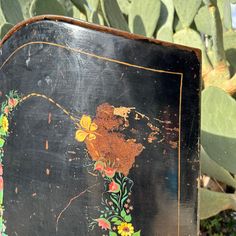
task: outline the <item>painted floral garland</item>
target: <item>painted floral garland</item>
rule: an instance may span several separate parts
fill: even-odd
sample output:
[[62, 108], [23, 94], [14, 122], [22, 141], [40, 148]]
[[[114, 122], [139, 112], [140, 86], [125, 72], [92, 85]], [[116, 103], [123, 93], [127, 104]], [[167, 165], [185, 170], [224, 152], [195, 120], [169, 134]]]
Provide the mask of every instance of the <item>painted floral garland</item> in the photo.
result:
[[[91, 230], [97, 225], [103, 230], [109, 230], [109, 236], [115, 236], [119, 235], [124, 236], [140, 236], [142, 231], [134, 231], [134, 227], [131, 222], [132, 222], [131, 210], [132, 211], [134, 206], [130, 205], [131, 200], [130, 199], [133, 182], [130, 178], [119, 172], [116, 172], [116, 167], [115, 169], [114, 163], [108, 163], [104, 161], [99, 160], [94, 163], [94, 170], [100, 173], [104, 180], [104, 192], [102, 200], [102, 210], [99, 212], [101, 213], [99, 217], [91, 222], [90, 225]], [[90, 141], [96, 139], [96, 135], [100, 135], [96, 132], [98, 128], [97, 124], [92, 121], [91, 116], [83, 115], [80, 121], [81, 129], [77, 130], [75, 135], [75, 139], [80, 142], [82, 142], [86, 140]]]
[[[113, 162], [105, 161], [101, 159], [101, 160], [94, 161], [94, 171], [98, 172], [102, 177], [104, 181], [104, 193], [102, 197], [100, 216], [89, 224], [91, 230], [96, 226], [109, 233], [109, 236], [140, 236], [142, 231], [135, 231], [133, 226], [131, 213], [133, 209], [130, 198], [133, 184], [133, 181], [121, 172], [117, 171], [117, 168]], [[9, 134], [9, 117], [14, 108], [22, 101], [16, 91], [10, 91], [9, 95], [5, 96], [8, 98], [2, 104], [0, 118], [0, 236], [8, 236], [5, 232], [6, 228], [4, 223], [3, 214], [4, 209], [3, 204], [3, 174], [2, 159], [4, 156], [4, 145]], [[95, 122], [92, 122], [91, 116], [83, 115], [80, 120], [80, 124], [77, 124], [79, 128], [75, 134], [75, 139], [79, 142], [89, 142], [96, 139], [100, 135], [97, 131], [99, 127]], [[40, 96], [46, 98], [45, 94]], [[52, 102], [52, 99], [47, 99], [51, 102]], [[36, 93], [35, 96], [39, 96]], [[55, 103], [59, 107], [61, 106]]]
[[4, 184], [3, 179], [3, 171], [2, 160], [4, 156], [4, 145], [9, 134], [9, 116], [13, 110], [17, 105], [19, 102], [20, 98], [17, 93], [16, 91], [10, 91], [9, 95], [6, 96], [7, 100], [3, 102], [1, 106], [0, 123], [0, 235], [3, 236], [8, 236], [5, 232], [6, 229], [3, 218], [3, 213], [4, 209], [3, 204], [3, 188]]

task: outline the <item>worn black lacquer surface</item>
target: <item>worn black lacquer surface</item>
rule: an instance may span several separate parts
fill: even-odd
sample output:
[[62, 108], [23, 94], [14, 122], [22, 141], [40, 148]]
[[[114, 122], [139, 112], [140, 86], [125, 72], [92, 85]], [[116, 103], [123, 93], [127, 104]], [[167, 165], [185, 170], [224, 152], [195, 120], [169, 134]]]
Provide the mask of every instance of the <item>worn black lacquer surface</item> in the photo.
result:
[[[161, 235], [197, 235], [197, 178], [199, 169], [198, 152], [199, 128], [199, 80], [200, 63], [194, 51], [131, 39], [62, 22], [46, 20], [32, 23], [16, 31], [3, 45], [1, 49], [0, 64], [2, 65], [13, 52], [18, 49], [9, 59], [0, 71], [1, 102], [12, 89], [24, 96], [33, 92], [43, 94], [52, 99], [79, 118], [84, 114], [95, 117], [97, 106], [108, 103], [115, 107], [131, 107], [150, 118], [156, 126], [160, 128], [163, 141], [158, 139], [149, 143], [145, 137], [147, 122], [131, 119], [130, 126], [137, 130], [133, 137], [145, 147], [130, 170], [128, 177], [134, 181], [131, 198], [133, 208], [132, 215], [132, 224], [136, 230], [141, 230], [141, 235], [148, 236]], [[10, 119], [10, 134], [4, 149], [4, 218], [6, 222], [6, 233], [11, 236], [62, 235], [71, 236], [108, 235], [108, 231], [103, 230], [97, 225], [93, 230], [89, 230], [90, 221], [99, 217], [99, 209], [104, 188], [102, 177], [94, 177], [93, 162], [86, 149], [86, 145], [75, 140], [76, 125], [61, 110], [45, 99], [38, 97], [32, 97], [17, 107]], [[166, 71], [165, 73], [152, 71], [108, 61], [101, 57], [110, 58], [135, 65]], [[58, 216], [72, 198], [96, 183], [100, 183], [90, 190], [82, 194], [64, 211], [57, 224]], [[82, 50], [93, 55], [86, 55], [70, 48]], [[40, 41], [53, 43], [54, 44], [32, 43]], [[52, 122], [47, 121], [50, 112]], [[48, 149], [44, 147], [47, 139]], [[181, 72], [183, 75], [181, 87]]]

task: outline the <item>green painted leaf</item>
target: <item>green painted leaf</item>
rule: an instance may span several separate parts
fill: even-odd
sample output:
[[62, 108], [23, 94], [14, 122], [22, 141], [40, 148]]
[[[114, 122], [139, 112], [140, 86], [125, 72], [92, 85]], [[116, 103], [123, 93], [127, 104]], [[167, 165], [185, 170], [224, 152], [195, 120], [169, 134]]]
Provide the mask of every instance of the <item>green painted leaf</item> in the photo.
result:
[[115, 217], [114, 216], [111, 220], [111, 222], [115, 222], [119, 220], [119, 218]]
[[129, 27], [131, 30], [131, 32], [148, 36], [148, 37], [152, 37], [157, 25], [158, 20], [160, 15], [161, 4], [161, 0], [149, 0], [148, 4], [144, 4], [144, 0], [133, 0], [131, 4], [130, 9], [129, 16], [128, 14]]
[[121, 220], [117, 220], [117, 221], [113, 223], [118, 226], [119, 225], [123, 222]]
[[202, 96], [202, 115], [201, 119], [202, 137], [202, 145], [205, 150], [212, 159], [221, 166], [232, 173], [236, 175], [236, 149], [235, 151], [236, 143], [236, 101], [232, 97], [222, 90], [218, 88], [214, 87], [209, 87], [203, 91]]
[[0, 30], [0, 37], [3, 38], [6, 34], [13, 26], [12, 24], [8, 23], [3, 23], [5, 24], [1, 25]]
[[217, 192], [212, 191], [202, 188], [201, 187], [199, 191], [200, 193], [200, 218], [202, 219], [206, 219], [210, 217], [215, 215], [224, 210], [231, 209], [236, 210], [236, 195]]
[[47, 14], [65, 15], [66, 15], [66, 11], [64, 7], [56, 0], [34, 0], [32, 3], [31, 8], [30, 6], [30, 11], [33, 16]]
[[22, 11], [21, 6], [18, 0], [0, 0], [0, 6], [5, 19], [6, 19], [6, 22], [8, 22], [14, 25], [20, 22], [24, 19]]
[[141, 234], [141, 230], [138, 231], [131, 235], [134, 236], [140, 236]]
[[118, 235], [114, 232], [110, 231], [109, 234], [109, 236], [116, 236]]
[[236, 179], [234, 179], [230, 173], [221, 166], [215, 162], [215, 161], [210, 158], [203, 148], [201, 148], [201, 171], [202, 173], [207, 175], [218, 180], [219, 181], [224, 183], [235, 188], [236, 188]]
[[127, 214], [124, 218], [125, 221], [127, 222], [131, 222], [132, 218], [130, 214], [128, 216]]
[[189, 27], [191, 24], [196, 14], [197, 13], [202, 1], [200, 0], [196, 0], [192, 1], [188, 0], [173, 0], [174, 5], [178, 16], [181, 22], [184, 27]]
[[2, 129], [4, 128], [0, 128], [0, 135], [5, 136], [6, 134], [6, 132]]
[[195, 25], [196, 23], [197, 30], [201, 32], [202, 33], [209, 35], [212, 35], [211, 27], [212, 27], [209, 21], [206, 25], [206, 19], [209, 19], [211, 17], [207, 6], [202, 6], [199, 10], [194, 19]]
[[121, 217], [123, 218], [127, 217], [125, 216], [127, 215], [125, 210], [123, 209], [121, 212]]
[[2, 148], [4, 146], [5, 140], [1, 138], [0, 139], [0, 148]]
[[101, 0], [101, 5], [104, 16], [108, 24], [112, 27], [126, 31], [129, 31], [129, 28], [127, 23], [123, 15], [117, 2], [117, 0]]

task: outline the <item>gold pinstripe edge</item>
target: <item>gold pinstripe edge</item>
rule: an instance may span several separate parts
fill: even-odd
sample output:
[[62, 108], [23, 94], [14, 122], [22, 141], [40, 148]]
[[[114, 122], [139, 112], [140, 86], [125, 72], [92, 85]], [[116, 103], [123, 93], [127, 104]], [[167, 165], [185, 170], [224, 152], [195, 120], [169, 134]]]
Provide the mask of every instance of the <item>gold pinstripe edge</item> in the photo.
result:
[[[177, 233], [178, 231], [178, 236], [180, 236], [180, 203], [181, 191], [180, 187], [181, 169], [181, 149], [180, 151], [181, 144], [180, 146], [181, 140], [181, 123], [182, 101], [183, 77], [183, 73], [179, 72], [176, 72], [161, 70], [156, 69], [142, 66], [121, 61], [115, 59], [97, 55], [95, 54], [84, 51], [82, 49], [76, 48], [71, 48], [71, 47], [55, 43], [44, 41], [36, 41], [32, 42], [29, 42], [22, 45], [13, 51], [0, 67], [0, 71], [7, 63], [17, 52], [26, 47], [30, 45], [41, 44], [43, 44], [61, 48], [71, 51], [86, 55], [91, 57], [99, 59], [113, 63], [115, 63], [139, 69], [149, 71], [160, 73], [171, 74], [180, 75], [180, 83], [179, 116], [179, 133], [178, 154], [178, 208], [177, 216], [178, 220], [178, 226]], [[58, 104], [56, 103], [52, 100], [53, 103], [60, 108], [68, 115], [68, 112]], [[45, 98], [44, 95], [37, 94], [31, 95], [34, 93], [27, 95], [24, 99], [28, 96], [40, 96]], [[76, 118], [69, 114], [70, 118], [75, 121]]]

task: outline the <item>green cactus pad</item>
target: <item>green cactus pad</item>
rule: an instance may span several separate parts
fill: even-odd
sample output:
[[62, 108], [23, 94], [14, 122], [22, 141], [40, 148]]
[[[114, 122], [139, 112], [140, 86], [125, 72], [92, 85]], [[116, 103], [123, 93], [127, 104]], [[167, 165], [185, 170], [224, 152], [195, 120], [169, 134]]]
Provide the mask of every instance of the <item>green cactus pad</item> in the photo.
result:
[[197, 13], [202, 1], [200, 0], [196, 0], [192, 1], [188, 0], [173, 0], [174, 5], [178, 16], [181, 22], [184, 27], [189, 27], [191, 24], [196, 14]]
[[160, 40], [164, 40], [170, 42], [174, 41], [173, 40], [173, 30], [174, 12], [174, 8], [173, 1], [171, 0], [162, 0], [162, 4], [160, 18], [158, 22], [158, 25], [161, 25], [158, 30], [157, 33], [156, 38]]
[[141, 34], [143, 35], [147, 35], [148, 37], [152, 37], [157, 25], [158, 20], [160, 15], [161, 4], [161, 0], [150, 0], [148, 4], [144, 4], [143, 0], [134, 0], [136, 1], [132, 1], [128, 18], [129, 18], [129, 27], [133, 33]]
[[202, 132], [202, 145], [205, 150], [210, 157], [217, 163], [227, 170], [236, 175], [236, 164], [235, 160], [236, 146], [236, 101], [232, 97], [222, 90], [218, 88], [214, 87], [209, 87], [203, 91], [202, 96], [202, 116], [201, 120]]
[[9, 23], [3, 23], [5, 24], [1, 25], [0, 30], [0, 37], [3, 38], [6, 33], [13, 27], [13, 25]]
[[211, 35], [212, 35], [211, 26], [212, 25], [208, 22], [206, 25], [206, 19], [209, 19], [211, 17], [207, 6], [204, 6], [200, 8], [194, 19], [195, 25], [196, 23], [197, 30], [204, 34]]
[[0, 6], [3, 14], [6, 21], [7, 22], [14, 25], [20, 22], [24, 19], [22, 11], [21, 6], [18, 0], [0, 0]]
[[101, 0], [101, 2], [102, 10], [106, 20], [109, 24], [112, 27], [127, 31], [129, 31], [128, 25], [123, 15], [117, 2], [117, 0]]
[[66, 11], [63, 7], [58, 1], [54, 0], [34, 0], [32, 3], [30, 10], [30, 11], [33, 16], [47, 14], [65, 15], [66, 15]]

